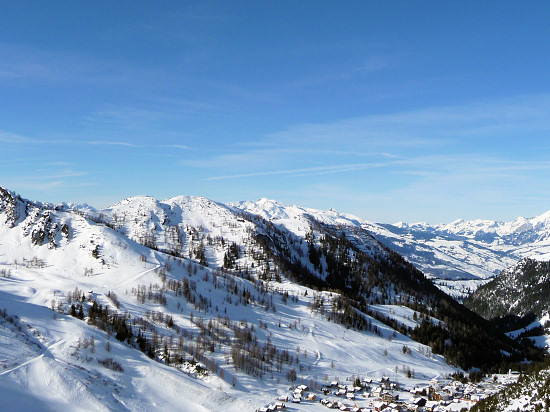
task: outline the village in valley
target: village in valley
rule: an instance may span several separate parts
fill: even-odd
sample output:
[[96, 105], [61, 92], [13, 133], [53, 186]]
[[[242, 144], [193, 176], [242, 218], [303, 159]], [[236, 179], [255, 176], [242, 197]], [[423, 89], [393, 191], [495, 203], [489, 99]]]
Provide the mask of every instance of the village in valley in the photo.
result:
[[428, 382], [422, 381], [415, 385], [403, 385], [386, 377], [378, 379], [364, 378], [348, 378], [346, 383], [335, 380], [315, 390], [304, 384], [289, 387], [288, 394], [280, 395], [276, 400], [257, 410], [257, 412], [270, 412], [279, 410], [298, 411], [312, 411], [323, 410], [320, 406], [341, 411], [360, 412], [402, 412], [406, 411], [423, 412], [444, 412], [469, 410], [475, 403], [502, 390], [505, 386], [515, 383], [519, 377], [519, 373], [511, 371], [507, 374], [497, 374], [486, 377], [477, 383], [449, 378], [445, 379], [434, 378]]

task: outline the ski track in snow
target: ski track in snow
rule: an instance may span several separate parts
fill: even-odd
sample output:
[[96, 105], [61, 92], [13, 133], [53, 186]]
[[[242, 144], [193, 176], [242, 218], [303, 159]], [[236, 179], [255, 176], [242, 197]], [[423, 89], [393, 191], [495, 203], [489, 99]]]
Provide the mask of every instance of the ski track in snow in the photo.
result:
[[151, 268], [132, 276], [130, 276], [122, 281], [116, 285], [117, 288], [128, 285], [128, 284], [133, 283], [142, 277], [149, 273], [153, 272], [162, 266], [158, 263], [155, 267]]
[[0, 376], [8, 374], [18, 369], [38, 360], [41, 359], [46, 356], [54, 360], [56, 360], [52, 353], [49, 351], [53, 348], [65, 342], [65, 340], [61, 340], [57, 342], [56, 342], [49, 346], [43, 349], [39, 355], [31, 359], [24, 362], [17, 366], [7, 370], [0, 372]]

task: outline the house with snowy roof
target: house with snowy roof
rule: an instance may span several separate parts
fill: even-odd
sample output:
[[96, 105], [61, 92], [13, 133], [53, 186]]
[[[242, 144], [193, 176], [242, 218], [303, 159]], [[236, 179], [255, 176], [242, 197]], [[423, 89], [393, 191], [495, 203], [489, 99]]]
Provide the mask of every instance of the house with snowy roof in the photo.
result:
[[387, 403], [382, 401], [377, 401], [373, 403], [374, 412], [375, 411], [380, 411], [387, 407]]

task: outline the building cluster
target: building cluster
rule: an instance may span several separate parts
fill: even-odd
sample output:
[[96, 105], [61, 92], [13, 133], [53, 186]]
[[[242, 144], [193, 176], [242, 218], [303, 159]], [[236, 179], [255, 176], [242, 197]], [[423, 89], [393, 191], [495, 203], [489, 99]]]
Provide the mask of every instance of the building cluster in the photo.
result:
[[486, 380], [479, 383], [462, 383], [456, 380], [443, 382], [437, 379], [431, 380], [429, 384], [422, 387], [403, 388], [396, 382], [392, 382], [388, 377], [376, 380], [366, 378], [347, 385], [335, 381], [321, 387], [320, 392], [316, 393], [305, 385], [300, 385], [292, 389], [291, 394], [281, 396], [274, 402], [258, 410], [258, 412], [271, 412], [287, 408], [285, 402], [296, 404], [303, 402], [318, 402], [323, 406], [329, 409], [354, 412], [403, 412], [407, 411], [416, 412], [444, 412], [455, 409], [454, 406], [459, 403], [467, 408], [480, 400], [497, 392], [503, 388], [504, 384], [511, 383], [513, 379], [509, 382], [505, 379], [501, 382], [494, 380]]

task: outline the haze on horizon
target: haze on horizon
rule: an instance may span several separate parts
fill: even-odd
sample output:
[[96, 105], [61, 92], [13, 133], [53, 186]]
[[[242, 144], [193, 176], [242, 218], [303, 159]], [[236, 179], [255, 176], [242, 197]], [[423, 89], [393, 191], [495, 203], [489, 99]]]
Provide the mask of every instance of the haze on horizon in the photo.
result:
[[26, 1], [0, 3], [0, 184], [28, 198], [41, 201], [86, 203], [102, 208], [131, 195], [146, 194], [161, 199], [182, 195], [199, 195], [223, 202], [264, 198], [319, 209], [333, 208], [376, 222], [449, 222], [459, 218], [510, 220], [538, 215], [550, 209], [550, 110], [548, 1], [463, 3], [430, 1], [352, 2], [161, 2], [55, 2]]

